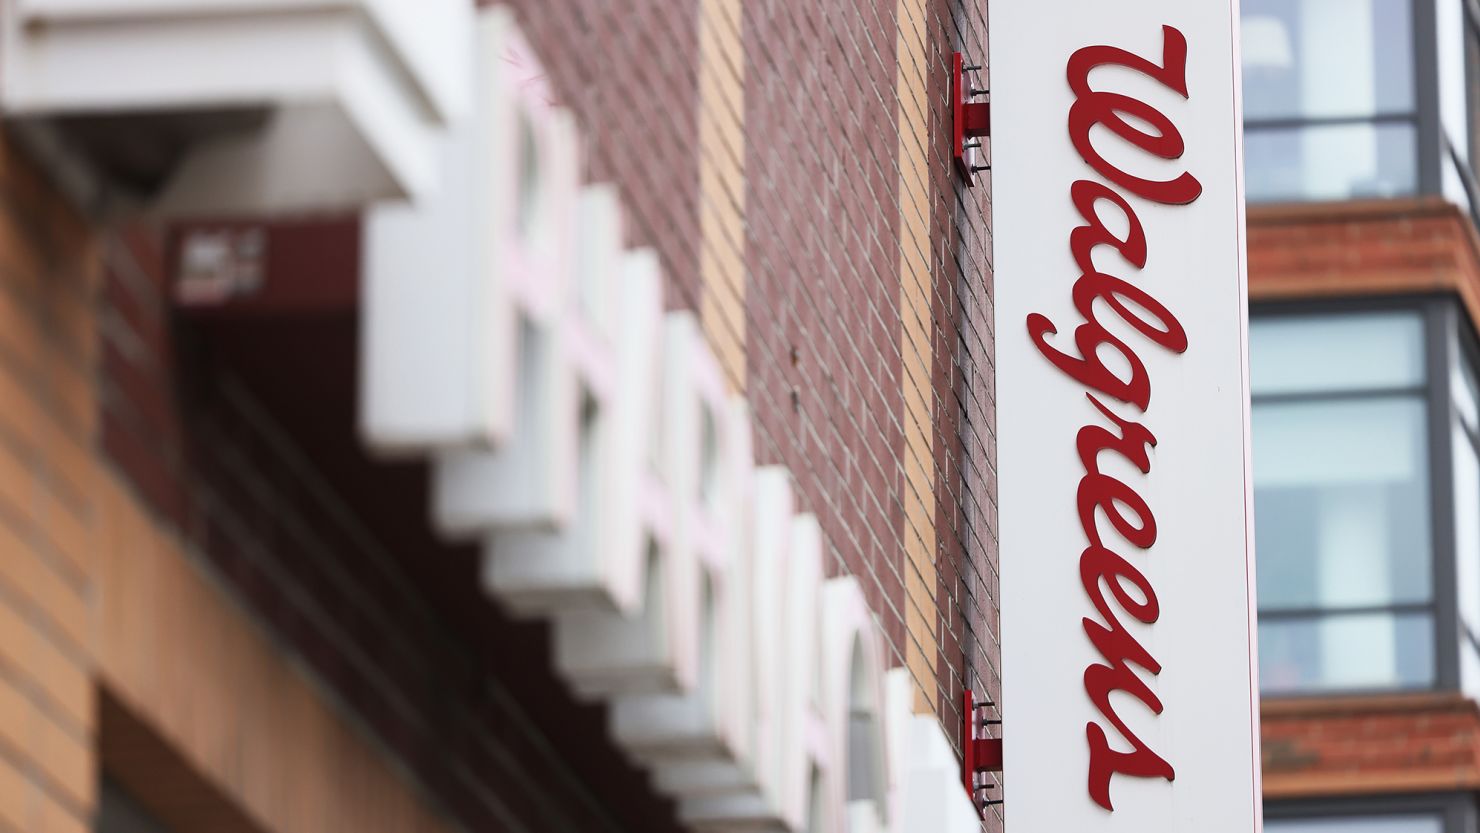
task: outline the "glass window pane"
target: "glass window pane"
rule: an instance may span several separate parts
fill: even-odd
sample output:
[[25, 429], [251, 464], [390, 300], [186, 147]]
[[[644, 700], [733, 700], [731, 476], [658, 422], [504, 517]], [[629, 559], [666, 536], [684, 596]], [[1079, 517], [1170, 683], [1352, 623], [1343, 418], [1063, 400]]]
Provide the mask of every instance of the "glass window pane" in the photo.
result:
[[1370, 613], [1284, 620], [1261, 620], [1259, 628], [1259, 659], [1261, 687], [1265, 694], [1335, 690], [1431, 687], [1434, 681], [1433, 621], [1429, 614]]
[[1480, 388], [1477, 384], [1473, 370], [1468, 360], [1460, 349], [1458, 360], [1451, 368], [1451, 388], [1455, 409], [1462, 423], [1472, 431], [1480, 434]]
[[1411, 122], [1386, 122], [1286, 128], [1247, 128], [1245, 132], [1246, 189], [1249, 201], [1342, 200], [1363, 197], [1387, 197], [1413, 194], [1417, 187], [1416, 130]]
[[1243, 0], [1241, 41], [1246, 119], [1250, 120], [1350, 116], [1414, 111], [1412, 12], [1408, 0]]
[[1451, 389], [1454, 399], [1454, 411], [1451, 424], [1451, 439], [1453, 456], [1457, 607], [1460, 619], [1460, 680], [1462, 692], [1480, 699], [1480, 658], [1469, 634], [1480, 634], [1480, 462], [1473, 437], [1480, 432], [1480, 403], [1473, 371], [1461, 349], [1451, 369]]
[[[1464, 58], [1467, 70], [1467, 78], [1480, 78], [1480, 33], [1473, 27], [1466, 25], [1464, 29]], [[1480, 131], [1469, 130], [1458, 136], [1451, 135], [1451, 141], [1464, 141], [1468, 146], [1468, 152], [1462, 155], [1469, 161], [1472, 171], [1480, 170], [1480, 150], [1476, 150], [1480, 143]], [[1467, 112], [1471, 113], [1480, 112], [1480, 84], [1466, 82], [1465, 91]]]
[[1349, 391], [1400, 388], [1420, 385], [1424, 379], [1423, 319], [1417, 312], [1388, 312], [1333, 316], [1265, 317], [1250, 322], [1250, 345], [1251, 379], [1253, 395], [1300, 392]]
[[1454, 456], [1454, 496], [1455, 502], [1458, 609], [1463, 624], [1480, 634], [1480, 464], [1468, 432], [1456, 421], [1451, 430]]
[[1458, 156], [1462, 159], [1468, 160], [1468, 122], [1466, 80], [1466, 28], [1464, 3], [1442, 0], [1436, 3], [1436, 60], [1438, 68], [1438, 94], [1441, 125]]
[[1256, 545], [1259, 558], [1258, 587], [1260, 607], [1265, 610], [1370, 606], [1430, 600], [1429, 514], [1424, 401], [1417, 397], [1386, 397], [1373, 399], [1259, 404], [1253, 410]]
[[1460, 683], [1462, 693], [1473, 699], [1480, 699], [1480, 655], [1477, 651], [1476, 647], [1465, 634], [1461, 632], [1460, 641]]
[[1270, 833], [1442, 833], [1443, 827], [1442, 819], [1438, 815], [1424, 816], [1378, 816], [1367, 815], [1356, 817], [1309, 819], [1284, 819], [1266, 818], [1265, 829]]

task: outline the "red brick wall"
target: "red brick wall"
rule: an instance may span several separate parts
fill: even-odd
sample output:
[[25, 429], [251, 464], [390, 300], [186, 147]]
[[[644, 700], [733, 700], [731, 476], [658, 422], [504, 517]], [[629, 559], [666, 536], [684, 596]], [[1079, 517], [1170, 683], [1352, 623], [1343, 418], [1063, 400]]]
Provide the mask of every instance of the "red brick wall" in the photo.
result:
[[[670, 308], [698, 308], [699, 156], [697, 136], [698, 80], [698, 3], [667, 0], [625, 0], [621, 3], [586, 0], [514, 0], [508, 3], [549, 75], [562, 104], [575, 112], [582, 135], [586, 180], [617, 183], [623, 197], [630, 243], [655, 247], [665, 268], [667, 302]], [[498, 5], [492, 0], [477, 0], [480, 6]]]
[[[980, 175], [969, 188], [955, 171], [944, 134], [952, 129], [948, 112], [933, 110], [930, 163], [932, 239], [941, 241], [932, 251], [933, 319], [942, 323], [932, 348], [938, 357], [933, 387], [942, 405], [932, 438], [937, 458], [937, 529], [950, 554], [940, 574], [943, 619], [941, 691], [948, 720], [955, 726], [962, 722], [958, 710], [962, 686], [974, 688], [977, 698], [997, 702], [1000, 696], [996, 447], [996, 398], [993, 337], [995, 315], [991, 225], [992, 207], [989, 175]], [[929, 5], [930, 95], [934, 101], [948, 100], [950, 53], [961, 50], [967, 62], [987, 67], [975, 80], [981, 87], [990, 88], [985, 7], [964, 6], [969, 12], [946, 0], [935, 0]], [[1001, 829], [1001, 813], [992, 813], [986, 829]]]
[[1295, 700], [1265, 704], [1262, 721], [1265, 796], [1270, 799], [1356, 794], [1470, 790], [1480, 789], [1480, 714], [1474, 702], [1459, 694], [1424, 694], [1418, 695], [1360, 698]]
[[892, 664], [904, 664], [903, 570], [904, 502], [925, 497], [905, 494], [902, 465], [905, 425], [902, 406], [895, 136], [894, 31], [878, 25], [892, 16], [895, 0], [867, 0], [861, 3], [757, 4], [747, 10], [744, 37], [746, 73], [747, 231], [747, 390], [756, 412], [757, 462], [786, 464], [796, 477], [805, 510], [817, 514], [830, 549], [824, 558], [828, 574], [857, 574], [896, 654]]
[[[749, 395], [756, 415], [758, 460], [790, 466], [805, 510], [818, 514], [829, 544], [828, 572], [857, 574], [888, 638], [894, 664], [904, 664], [910, 641], [938, 656], [932, 704], [954, 734], [959, 722], [959, 694], [966, 684], [995, 690], [995, 541], [990, 320], [989, 199], [986, 187], [965, 190], [951, 167], [946, 67], [959, 43], [980, 59], [986, 50], [983, 10], [944, 0], [921, 1], [922, 16], [900, 20], [898, 1], [742, 4], [733, 26], [741, 57], [719, 74], [743, 87], [739, 135], [717, 149], [700, 149], [699, 28], [706, 4], [652, 2], [605, 4], [569, 0], [512, 3], [562, 99], [577, 115], [587, 152], [587, 180], [619, 183], [631, 220], [630, 243], [656, 247], [668, 272], [669, 305], [701, 308], [699, 215], [710, 202], [743, 207], [743, 238], [723, 242], [744, 266], [744, 377], [732, 381]], [[901, 275], [901, 228], [897, 43], [900, 27], [925, 44], [923, 100], [914, 104], [925, 116], [925, 275]], [[921, 282], [928, 294], [931, 420], [922, 425], [902, 408], [902, 392], [911, 382], [901, 358], [901, 281]], [[936, 601], [923, 634], [906, 634], [907, 543], [914, 535], [938, 562], [929, 582]], [[743, 193], [701, 194], [697, 172], [701, 151], [743, 169]], [[907, 433], [924, 433], [934, 478], [922, 488], [905, 480]], [[933, 529], [905, 522], [911, 503], [925, 505]]]
[[1249, 214], [1249, 260], [1250, 294], [1253, 300], [1353, 296], [1450, 291], [1461, 295], [1475, 321], [1480, 321], [1480, 246], [1472, 221], [1456, 207], [1434, 197], [1331, 205], [1254, 207]]

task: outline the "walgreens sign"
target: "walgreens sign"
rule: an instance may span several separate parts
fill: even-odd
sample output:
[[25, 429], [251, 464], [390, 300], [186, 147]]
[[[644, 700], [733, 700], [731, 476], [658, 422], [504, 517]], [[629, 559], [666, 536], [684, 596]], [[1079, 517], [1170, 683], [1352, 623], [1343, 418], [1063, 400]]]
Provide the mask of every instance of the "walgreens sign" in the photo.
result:
[[999, 414], [1003, 684], [1007, 826], [1023, 830], [1247, 833], [1260, 827], [1260, 802], [1246, 347], [1247, 328], [1237, 4], [1228, 0], [1155, 0], [1128, 5], [1037, 0], [991, 6], [992, 138]]

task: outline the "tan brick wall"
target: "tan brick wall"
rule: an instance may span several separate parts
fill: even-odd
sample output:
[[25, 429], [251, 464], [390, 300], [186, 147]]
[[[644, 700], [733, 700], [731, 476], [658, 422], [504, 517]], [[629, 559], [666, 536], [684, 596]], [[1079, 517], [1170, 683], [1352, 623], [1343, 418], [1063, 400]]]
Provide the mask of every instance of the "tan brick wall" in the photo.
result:
[[700, 311], [706, 335], [732, 390], [744, 391], [747, 374], [745, 347], [746, 342], [744, 241], [745, 205], [744, 166], [745, 152], [744, 111], [745, 82], [742, 43], [743, 20], [740, 0], [703, 0], [699, 5], [699, 99], [700, 273], [703, 290]]
[[898, 0], [895, 12], [897, 32], [896, 84], [899, 174], [898, 191], [900, 345], [904, 440], [904, 550], [906, 646], [905, 660], [915, 684], [913, 709], [928, 714], [939, 709], [937, 679], [940, 644], [950, 636], [938, 632], [937, 567], [934, 493], [937, 476], [934, 451], [935, 419], [932, 384], [935, 379], [933, 334], [934, 288], [930, 265], [931, 246], [928, 67], [926, 8], [924, 0]]
[[[353, 831], [357, 833], [439, 833], [449, 829], [394, 770], [378, 748], [340, 718], [335, 709], [228, 596], [182, 550], [172, 535], [157, 528], [133, 497], [106, 477], [99, 491], [100, 523], [105, 529], [98, 554], [97, 613], [99, 677], [113, 699], [152, 728], [194, 770], [227, 796], [263, 832]], [[129, 769], [129, 750], [109, 748], [104, 753], [122, 781], [163, 816], [173, 816], [180, 829], [213, 829], [199, 806], [172, 804], [169, 785]]]
[[95, 699], [89, 674], [92, 506], [92, 442], [95, 432], [91, 298], [97, 259], [86, 227], [0, 137], [0, 830], [34, 833], [86, 830], [95, 799]]
[[[315, 831], [438, 833], [448, 828], [392, 763], [181, 549], [116, 476], [99, 449], [98, 327], [114, 313], [101, 293], [99, 232], [70, 210], [24, 157], [0, 136], [0, 833], [79, 833], [91, 828], [101, 766], [105, 763], [150, 808], [180, 829], [288, 833]], [[147, 740], [185, 767], [173, 770], [139, 752]], [[127, 712], [128, 718], [104, 729], [99, 714]]]

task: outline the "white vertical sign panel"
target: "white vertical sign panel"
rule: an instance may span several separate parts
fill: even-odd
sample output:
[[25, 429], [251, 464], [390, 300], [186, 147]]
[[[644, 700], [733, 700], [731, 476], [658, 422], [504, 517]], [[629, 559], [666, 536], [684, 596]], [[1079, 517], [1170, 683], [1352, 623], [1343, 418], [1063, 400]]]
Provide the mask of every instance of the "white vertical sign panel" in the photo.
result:
[[1123, 4], [1077, 0], [997, 0], [989, 5], [1001, 541], [1001, 622], [1007, 830], [1089, 833], [1249, 833], [1261, 828], [1246, 351], [1247, 321], [1237, 0], [1140, 0]]

